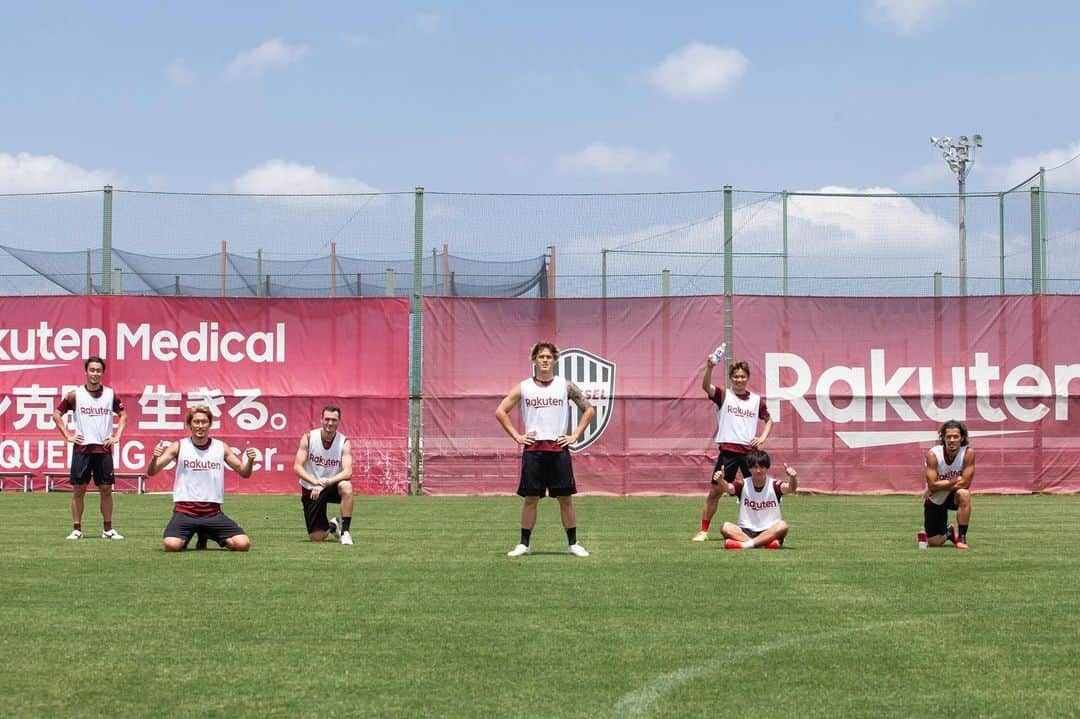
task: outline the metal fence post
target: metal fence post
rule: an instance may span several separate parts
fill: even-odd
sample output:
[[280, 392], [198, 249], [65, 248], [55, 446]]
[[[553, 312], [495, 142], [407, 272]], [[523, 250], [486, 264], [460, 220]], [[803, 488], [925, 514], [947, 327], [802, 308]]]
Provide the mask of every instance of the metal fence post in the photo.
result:
[[102, 283], [102, 294], [112, 294], [112, 229], [113, 207], [113, 189], [112, 185], [105, 185], [104, 189], [102, 227], [102, 259], [101, 263]]
[[422, 305], [423, 287], [422, 283], [424, 196], [424, 187], [416, 186], [414, 197], [414, 241], [413, 264], [413, 289], [411, 299], [410, 383], [410, 409], [409, 413], [410, 431], [409, 456], [410, 494], [421, 495], [423, 488], [422, 425]]
[[671, 273], [670, 269], [662, 269], [661, 286], [661, 292], [662, 296], [667, 297], [670, 295]]
[[943, 276], [942, 272], [939, 271], [934, 273], [933, 278], [933, 291], [934, 297], [942, 297], [942, 292]]
[[1031, 294], [1041, 294], [1044, 290], [1042, 285], [1044, 257], [1042, 255], [1043, 248], [1041, 208], [1041, 188], [1033, 185], [1030, 189], [1031, 241], [1032, 270], [1031, 275]]
[[789, 292], [789, 268], [788, 245], [788, 200], [789, 194], [786, 190], [782, 192], [782, 271], [783, 275], [782, 284], [782, 295], [787, 296]]
[[1046, 196], [1047, 198], [1045, 168], [1039, 167], [1039, 191], [1040, 203], [1039, 207], [1040, 229], [1039, 233], [1041, 244], [1040, 252], [1041, 262], [1041, 271], [1040, 284], [1042, 294], [1047, 292], [1048, 267], [1047, 254], [1047, 227]]
[[606, 299], [608, 295], [607, 274], [607, 257], [608, 249], [601, 249], [601, 297]]
[[1005, 258], [1005, 193], [999, 193], [998, 197], [999, 201], [999, 273], [1000, 277], [999, 288], [999, 294], [1004, 295], [1006, 291]]
[[725, 378], [729, 369], [734, 348], [732, 340], [733, 330], [733, 269], [732, 265], [733, 251], [733, 191], [731, 185], [723, 185], [723, 233], [724, 277], [725, 319], [725, 341], [728, 351], [725, 356]]

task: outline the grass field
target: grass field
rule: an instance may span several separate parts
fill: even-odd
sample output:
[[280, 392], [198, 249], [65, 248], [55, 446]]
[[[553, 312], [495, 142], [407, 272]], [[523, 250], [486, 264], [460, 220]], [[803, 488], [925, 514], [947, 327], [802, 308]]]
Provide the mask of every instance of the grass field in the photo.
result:
[[[1080, 497], [976, 497], [968, 551], [915, 549], [921, 506], [913, 497], [796, 497], [785, 500], [785, 517], [793, 527], [784, 551], [723, 551], [722, 542], [690, 543], [701, 507], [699, 498], [578, 498], [580, 541], [594, 554], [585, 560], [568, 556], [553, 500], [543, 501], [531, 556], [512, 560], [504, 555], [517, 541], [519, 500], [512, 498], [360, 498], [354, 522], [355, 547], [306, 543], [298, 498], [229, 496], [225, 508], [253, 537], [253, 551], [246, 555], [217, 550], [164, 555], [159, 537], [172, 509], [168, 496], [117, 496], [116, 527], [128, 537], [123, 543], [102, 541], [95, 494], [88, 497], [84, 540], [68, 542], [67, 495], [0, 493], [0, 717], [791, 717], [1035, 717], [1079, 714], [1080, 628]], [[717, 519], [734, 517], [734, 506], [725, 502]]]

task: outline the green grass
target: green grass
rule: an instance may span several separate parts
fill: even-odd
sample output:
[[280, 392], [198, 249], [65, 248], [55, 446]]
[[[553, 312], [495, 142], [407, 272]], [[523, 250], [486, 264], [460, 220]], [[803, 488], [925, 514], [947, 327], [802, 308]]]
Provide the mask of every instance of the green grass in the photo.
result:
[[[2, 493], [0, 497], [0, 716], [169, 717], [756, 717], [1077, 716], [1080, 697], [1076, 678], [1080, 660], [1080, 497], [976, 497], [968, 551], [915, 549], [921, 506], [913, 497], [794, 497], [785, 502], [785, 518], [794, 526], [784, 551], [724, 552], [721, 542], [690, 543], [702, 505], [699, 498], [578, 498], [580, 540], [594, 555], [584, 560], [568, 556], [554, 501], [543, 501], [531, 556], [510, 561], [504, 553], [516, 543], [520, 500], [513, 498], [360, 498], [354, 522], [355, 547], [306, 543], [298, 498], [229, 496], [225, 508], [252, 535], [254, 551], [242, 556], [219, 550], [164, 555], [159, 537], [171, 511], [168, 496], [117, 496], [116, 526], [128, 540], [103, 542], [95, 496], [88, 497], [84, 541], [66, 542], [68, 495]], [[724, 502], [716, 520], [734, 517], [734, 505]]]

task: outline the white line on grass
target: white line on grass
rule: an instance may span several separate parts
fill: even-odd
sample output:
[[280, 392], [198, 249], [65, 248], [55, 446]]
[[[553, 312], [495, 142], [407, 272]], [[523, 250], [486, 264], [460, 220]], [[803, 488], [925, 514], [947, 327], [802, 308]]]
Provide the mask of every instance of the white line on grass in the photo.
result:
[[[682, 684], [721, 670], [731, 662], [753, 656], [765, 654], [775, 650], [797, 645], [805, 641], [826, 639], [885, 628], [931, 621], [938, 623], [945, 617], [938, 615], [932, 618], [896, 620], [834, 630], [764, 643], [741, 650], [731, 652], [719, 658], [698, 666], [682, 668], [661, 676], [640, 688], [626, 694], [616, 703], [612, 713], [612, 719], [646, 719], [652, 715], [658, 702]], [[947, 615], [959, 618], [962, 614]]]

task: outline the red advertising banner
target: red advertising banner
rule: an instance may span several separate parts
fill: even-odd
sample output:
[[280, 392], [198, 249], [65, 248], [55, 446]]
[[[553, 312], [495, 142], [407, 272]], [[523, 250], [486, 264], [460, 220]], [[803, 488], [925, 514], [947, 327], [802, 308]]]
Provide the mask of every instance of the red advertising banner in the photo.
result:
[[[766, 446], [776, 463], [788, 462], [800, 470], [800, 490], [834, 493], [919, 493], [923, 487], [923, 460], [943, 421], [956, 418], [967, 424], [978, 457], [974, 491], [1011, 493], [1080, 491], [1076, 470], [1080, 457], [1080, 405], [1071, 390], [1079, 376], [1080, 298], [1069, 296], [956, 298], [825, 298], [735, 297], [731, 356], [751, 363], [750, 389], [765, 396], [775, 424]], [[579, 384], [599, 411], [573, 461], [580, 491], [611, 494], [704, 493], [716, 451], [714, 406], [700, 388], [705, 356], [725, 338], [723, 297], [552, 300], [425, 298], [424, 389], [425, 490], [434, 493], [514, 493], [518, 481], [519, 451], [492, 416], [500, 399], [531, 371], [529, 351], [535, 341], [554, 340], [564, 352], [557, 370]]]
[[[32, 473], [37, 489], [44, 486], [46, 475], [65, 478], [72, 448], [55, 429], [52, 413], [63, 394], [84, 382], [83, 358], [97, 354], [107, 361], [104, 383], [113, 388], [124, 403], [129, 422], [114, 456], [117, 473], [142, 473], [157, 442], [188, 436], [183, 423], [188, 406], [207, 404], [216, 416], [211, 434], [240, 450], [252, 445], [258, 452], [255, 474], [245, 481], [230, 471], [226, 475], [226, 492], [298, 492], [292, 467], [300, 435], [317, 425], [322, 406], [335, 403], [342, 409], [341, 431], [352, 439], [355, 489], [367, 493], [403, 493], [407, 490], [408, 372], [409, 300], [392, 298], [304, 299], [232, 299], [93, 296], [87, 297], [0, 298], [0, 316], [6, 318], [0, 332], [0, 471]], [[172, 471], [166, 471], [149, 480], [148, 491], [171, 491]]]

